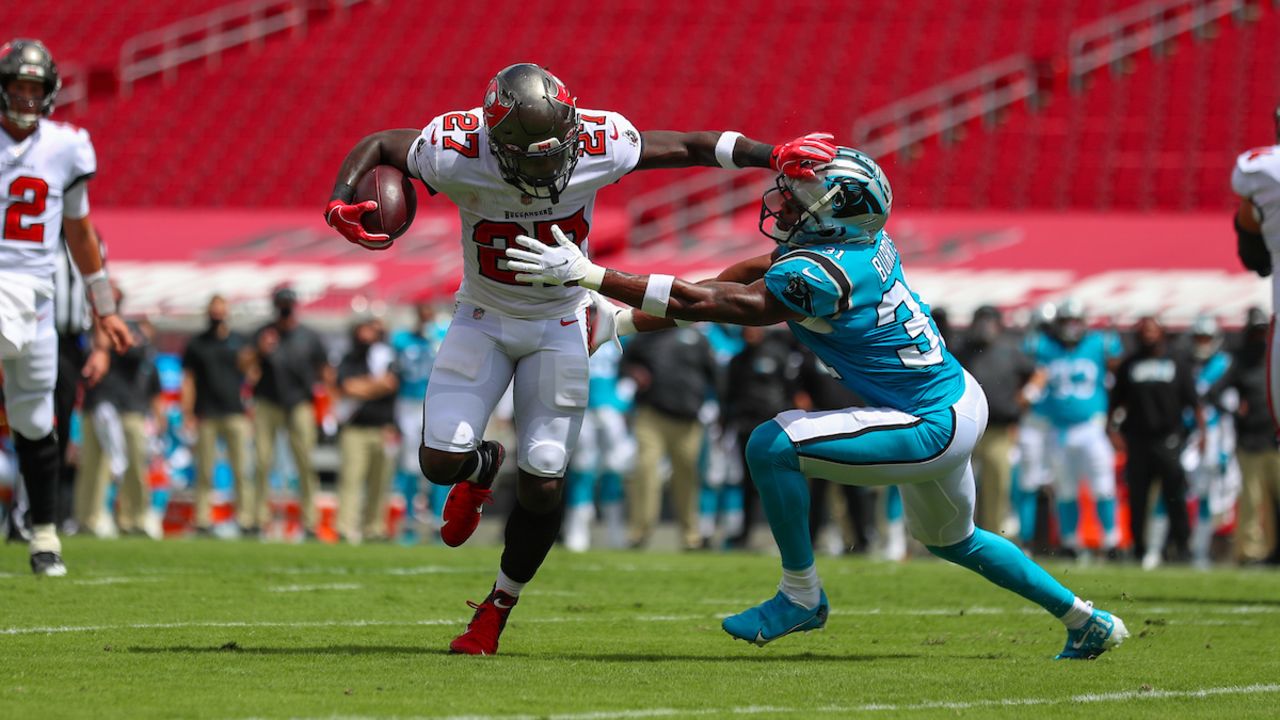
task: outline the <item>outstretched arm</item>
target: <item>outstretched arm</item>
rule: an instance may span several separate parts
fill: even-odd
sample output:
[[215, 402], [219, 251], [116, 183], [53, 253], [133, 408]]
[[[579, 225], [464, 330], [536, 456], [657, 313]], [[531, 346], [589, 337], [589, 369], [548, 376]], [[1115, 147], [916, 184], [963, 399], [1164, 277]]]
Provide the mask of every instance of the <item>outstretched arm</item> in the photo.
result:
[[[634, 275], [606, 269], [599, 290], [602, 293], [655, 316], [693, 322], [706, 321], [755, 326], [766, 326], [789, 320], [797, 320], [803, 317], [784, 305], [770, 293], [762, 279], [748, 284], [717, 281], [694, 283], [669, 276]], [[670, 282], [670, 288], [664, 303], [662, 300], [662, 286]], [[649, 289], [652, 282], [658, 286], [653, 290]]]
[[[708, 284], [714, 282], [740, 283], [748, 285], [762, 278], [773, 262], [773, 253], [768, 253], [740, 261], [723, 270], [712, 280], [703, 280], [698, 284]], [[630, 320], [637, 333], [650, 332], [675, 327], [675, 319], [655, 316], [639, 310], [631, 310]]]
[[370, 234], [362, 226], [360, 220], [364, 213], [375, 210], [378, 204], [374, 201], [367, 201], [353, 205], [356, 184], [370, 170], [379, 165], [388, 165], [396, 168], [406, 175], [411, 175], [406, 161], [409, 151], [420, 134], [420, 130], [406, 129], [394, 129], [373, 133], [360, 140], [347, 155], [340, 167], [330, 199], [325, 211], [326, 222], [350, 241], [371, 249], [384, 249], [392, 245], [389, 236], [382, 234]]
[[812, 133], [779, 145], [770, 145], [745, 137], [741, 133], [705, 131], [701, 132], [649, 131], [641, 134], [643, 143], [637, 169], [679, 168], [697, 166], [737, 169], [748, 167], [770, 168], [794, 177], [813, 177], [812, 165], [828, 162], [834, 158], [836, 150], [832, 135], [824, 133]]

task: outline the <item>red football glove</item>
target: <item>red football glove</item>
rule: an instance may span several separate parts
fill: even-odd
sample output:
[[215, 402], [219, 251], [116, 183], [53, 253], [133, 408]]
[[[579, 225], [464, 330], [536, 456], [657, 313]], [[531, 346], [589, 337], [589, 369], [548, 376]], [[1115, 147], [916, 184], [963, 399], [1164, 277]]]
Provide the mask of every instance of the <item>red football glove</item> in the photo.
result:
[[359, 221], [364, 213], [376, 210], [378, 206], [377, 202], [371, 200], [352, 205], [335, 198], [328, 205], [326, 211], [326, 222], [351, 242], [373, 250], [382, 250], [391, 246], [393, 241], [388, 234], [369, 234]]
[[776, 146], [772, 150], [770, 157], [770, 165], [772, 169], [779, 171], [790, 177], [805, 179], [813, 179], [815, 174], [811, 166], [824, 164], [833, 160], [836, 153], [836, 146], [831, 142], [835, 137], [827, 133], [811, 133], [804, 136]]

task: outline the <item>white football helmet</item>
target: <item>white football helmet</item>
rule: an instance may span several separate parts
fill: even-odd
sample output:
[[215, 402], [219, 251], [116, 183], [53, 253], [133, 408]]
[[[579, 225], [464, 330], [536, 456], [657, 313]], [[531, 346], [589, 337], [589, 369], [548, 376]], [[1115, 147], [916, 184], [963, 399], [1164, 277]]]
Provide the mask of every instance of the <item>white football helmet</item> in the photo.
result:
[[815, 179], [798, 179], [779, 174], [773, 187], [763, 194], [759, 227], [762, 233], [780, 243], [794, 246], [833, 243], [871, 242], [877, 238], [887, 221], [892, 203], [892, 189], [881, 167], [869, 156], [857, 150], [841, 146], [832, 162], [814, 167]]

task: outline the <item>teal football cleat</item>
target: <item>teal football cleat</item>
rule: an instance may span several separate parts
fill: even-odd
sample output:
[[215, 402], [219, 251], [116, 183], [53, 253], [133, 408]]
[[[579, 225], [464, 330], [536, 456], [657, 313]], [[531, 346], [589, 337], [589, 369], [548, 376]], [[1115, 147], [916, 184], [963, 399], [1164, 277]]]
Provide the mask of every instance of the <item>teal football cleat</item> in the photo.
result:
[[1068, 631], [1067, 641], [1062, 651], [1054, 659], [1093, 659], [1105, 652], [1118, 646], [1129, 636], [1129, 632], [1121, 619], [1103, 610], [1094, 609], [1091, 616], [1084, 626], [1078, 629]]
[[805, 632], [825, 627], [830, 607], [825, 592], [821, 593], [817, 608], [807, 609], [793, 602], [780, 591], [773, 598], [740, 613], [725, 618], [721, 626], [730, 636], [761, 646], [793, 632]]

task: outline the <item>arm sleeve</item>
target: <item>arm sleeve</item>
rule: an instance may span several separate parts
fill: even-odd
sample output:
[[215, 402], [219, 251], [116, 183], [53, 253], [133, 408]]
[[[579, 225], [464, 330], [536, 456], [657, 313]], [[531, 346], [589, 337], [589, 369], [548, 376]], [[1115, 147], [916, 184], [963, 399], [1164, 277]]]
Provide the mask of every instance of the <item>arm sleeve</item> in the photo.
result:
[[639, 163], [642, 147], [639, 133], [631, 122], [619, 113], [610, 112], [604, 114], [605, 122], [602, 126], [588, 126], [584, 124], [584, 132], [592, 132], [603, 131], [610, 165], [607, 182], [614, 183], [633, 170]]
[[788, 254], [769, 268], [764, 277], [766, 287], [776, 298], [792, 310], [811, 317], [828, 317], [849, 309], [852, 299], [852, 283], [846, 272], [832, 259], [814, 251], [803, 250]]
[[64, 217], [71, 219], [81, 219], [89, 214], [87, 182], [96, 172], [96, 153], [87, 131], [83, 129], [76, 129], [75, 141], [70, 146], [70, 168], [67, 184], [63, 189]]
[[421, 180], [431, 194], [437, 194], [440, 183], [439, 171], [440, 167], [440, 154], [442, 142], [442, 115], [432, 120], [423, 130], [419, 137], [410, 148], [406, 163], [411, 175]]

